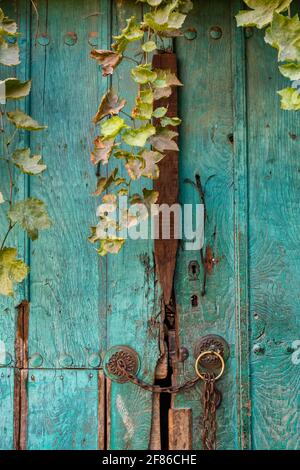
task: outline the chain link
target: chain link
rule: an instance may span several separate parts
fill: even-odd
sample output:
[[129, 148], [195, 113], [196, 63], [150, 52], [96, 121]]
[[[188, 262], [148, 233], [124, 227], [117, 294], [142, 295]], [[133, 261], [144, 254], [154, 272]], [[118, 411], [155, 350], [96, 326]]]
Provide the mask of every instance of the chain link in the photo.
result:
[[203, 450], [216, 450], [216, 434], [217, 430], [216, 413], [216, 406], [217, 396], [215, 386], [215, 376], [206, 372], [204, 381], [203, 406], [204, 411], [202, 424], [203, 428], [202, 433], [202, 440]]

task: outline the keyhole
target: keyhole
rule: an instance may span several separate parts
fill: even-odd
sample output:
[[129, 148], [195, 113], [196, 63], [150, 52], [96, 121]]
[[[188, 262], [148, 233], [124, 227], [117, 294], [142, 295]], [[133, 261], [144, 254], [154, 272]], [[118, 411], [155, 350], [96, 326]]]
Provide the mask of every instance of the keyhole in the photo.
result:
[[193, 307], [197, 307], [198, 305], [198, 296], [196, 295], [192, 295], [191, 298], [191, 306]]

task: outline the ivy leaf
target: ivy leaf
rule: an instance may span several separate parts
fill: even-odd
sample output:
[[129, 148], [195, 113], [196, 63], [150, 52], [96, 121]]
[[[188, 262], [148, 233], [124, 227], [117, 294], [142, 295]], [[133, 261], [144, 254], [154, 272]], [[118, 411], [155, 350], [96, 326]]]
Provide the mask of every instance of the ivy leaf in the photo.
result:
[[7, 114], [8, 118], [18, 129], [22, 129], [30, 131], [37, 131], [42, 130], [47, 128], [47, 126], [40, 125], [39, 123], [26, 114], [19, 110], [15, 110], [17, 111], [8, 112]]
[[293, 110], [298, 111], [300, 108], [300, 95], [298, 90], [290, 87], [282, 90], [278, 91], [278, 93], [281, 97], [281, 108], [285, 110]]
[[136, 41], [142, 39], [144, 35], [144, 31], [140, 29], [139, 23], [137, 23], [136, 17], [132, 16], [131, 18], [126, 20], [128, 25], [122, 30], [120, 35], [112, 37], [116, 41], [111, 47], [120, 54], [124, 52], [130, 42]]
[[126, 104], [126, 100], [124, 99], [123, 99], [119, 101], [118, 95], [111, 90], [109, 90], [103, 97], [100, 104], [97, 112], [92, 121], [96, 124], [100, 121], [105, 117], [109, 115], [118, 115], [121, 110], [123, 109]]
[[142, 64], [144, 65], [139, 65], [131, 70], [131, 74], [133, 79], [136, 83], [143, 84], [151, 83], [155, 81], [157, 77], [157, 76], [156, 72], [152, 71], [151, 68], [151, 64]]
[[0, 190], [0, 204], [4, 203], [5, 201], [2, 193]]
[[116, 237], [117, 238], [109, 238], [101, 240], [99, 249], [97, 251], [100, 256], [104, 256], [108, 254], [108, 253], [115, 254], [119, 253], [125, 242], [125, 239]]
[[150, 208], [151, 205], [156, 203], [158, 199], [159, 195], [159, 194], [157, 191], [144, 188], [143, 191], [144, 202], [147, 207]]
[[160, 161], [164, 158], [164, 155], [157, 151], [148, 150], [144, 150], [140, 153], [140, 157], [145, 161], [145, 166], [142, 171], [142, 176], [152, 179], [157, 179], [159, 176], [159, 168], [157, 164]]
[[279, 66], [279, 69], [282, 75], [288, 78], [293, 81], [298, 80], [300, 80], [300, 64], [291, 63], [287, 63], [289, 64], [286, 64]]
[[175, 117], [171, 118], [166, 116], [161, 119], [160, 123], [162, 127], [171, 126], [177, 126], [181, 124], [181, 119], [177, 117]]
[[47, 212], [44, 202], [38, 199], [34, 198], [30, 198], [16, 203], [15, 203], [8, 212], [8, 216], [12, 223], [18, 223], [28, 234], [32, 241], [36, 240], [38, 238], [39, 230], [48, 229], [52, 224]]
[[117, 136], [123, 128], [127, 128], [128, 127], [125, 123], [124, 119], [123, 119], [118, 116], [115, 116], [105, 121], [101, 126], [101, 132], [104, 138], [113, 138]]
[[113, 148], [115, 147], [114, 142], [114, 138], [108, 139], [103, 139], [103, 138], [99, 136], [98, 135], [94, 141], [94, 147], [91, 153], [90, 157], [93, 164], [96, 165], [101, 161], [103, 164], [107, 164], [112, 152]]
[[158, 109], [157, 107], [153, 113], [153, 117], [156, 118], [160, 118], [164, 117], [168, 110], [166, 107], [158, 107]]
[[143, 170], [145, 166], [145, 163], [143, 159], [138, 156], [132, 156], [134, 155], [127, 157], [125, 167], [127, 171], [129, 176], [132, 180], [136, 180], [140, 178], [142, 175]]
[[110, 175], [106, 178], [107, 177], [102, 177], [98, 179], [97, 186], [95, 192], [92, 194], [95, 196], [99, 196], [114, 183], [118, 170], [119, 169], [115, 168]]
[[137, 102], [135, 108], [133, 108], [132, 112], [132, 116], [134, 119], [145, 120], [150, 120], [152, 116], [153, 110], [153, 104], [143, 103], [141, 100], [137, 99]]
[[157, 79], [153, 82], [154, 92], [154, 100], [159, 100], [159, 99], [171, 96], [172, 92], [172, 86], [183, 86], [183, 85], [176, 76], [176, 75], [169, 70], [155, 69], [155, 71], [157, 74]]
[[255, 26], [260, 29], [261, 29], [271, 23], [273, 18], [274, 13], [279, 13], [283, 11], [287, 10], [292, 0], [244, 0], [247, 6], [253, 10], [243, 10], [239, 12], [236, 16], [237, 26]]
[[13, 296], [14, 292], [13, 288], [15, 283], [19, 283], [23, 281], [26, 277], [29, 271], [29, 269], [26, 265], [22, 260], [16, 259], [17, 254], [17, 250], [14, 248], [4, 248], [0, 250], [0, 294], [7, 296]]
[[17, 25], [15, 21], [6, 17], [2, 9], [0, 9], [0, 35], [3, 36], [16, 36], [17, 30]]
[[16, 100], [22, 98], [26, 96], [30, 93], [31, 86], [31, 82], [30, 80], [23, 82], [15, 78], [8, 78], [0, 82], [0, 84], [1, 84], [5, 83], [6, 99], [12, 99]]
[[31, 153], [29, 147], [24, 149], [19, 149], [14, 152], [12, 156], [12, 161], [23, 173], [31, 175], [36, 175], [41, 173], [46, 170], [47, 166], [41, 162], [41, 155], [33, 155], [31, 158]]
[[148, 88], [140, 90], [140, 95], [139, 95], [142, 102], [145, 103], [149, 104], [153, 104], [154, 98], [153, 91], [151, 90], [153, 89]]
[[19, 51], [19, 47], [17, 43], [12, 45], [8, 45], [5, 41], [3, 42], [4, 41], [0, 42], [0, 64], [7, 66], [15, 66], [19, 64], [20, 64]]
[[300, 23], [298, 14], [291, 18], [275, 13], [274, 18], [270, 26], [266, 31], [265, 42], [278, 50], [278, 61], [300, 61]]
[[131, 130], [125, 132], [123, 136], [123, 141], [127, 144], [131, 146], [144, 147], [148, 138], [155, 134], [156, 131], [154, 126], [150, 124], [147, 124], [146, 126], [138, 128], [139, 129], [129, 129]]
[[149, 41], [145, 42], [142, 46], [142, 48], [146, 53], [151, 52], [157, 49], [156, 43], [153, 41]]
[[159, 6], [162, 2], [164, 0], [137, 0], [140, 2], [147, 3], [151, 6]]
[[116, 52], [109, 50], [97, 50], [95, 49], [90, 52], [90, 57], [93, 59], [97, 60], [97, 61], [102, 68], [103, 77], [113, 74], [114, 71], [117, 66], [121, 61], [122, 59], [122, 55]]
[[168, 151], [168, 150], [173, 151], [178, 151], [179, 149], [177, 144], [173, 139], [178, 136], [178, 133], [174, 131], [167, 129], [158, 129], [156, 135], [152, 136], [149, 140], [149, 142], [152, 146], [152, 147], [161, 152]]

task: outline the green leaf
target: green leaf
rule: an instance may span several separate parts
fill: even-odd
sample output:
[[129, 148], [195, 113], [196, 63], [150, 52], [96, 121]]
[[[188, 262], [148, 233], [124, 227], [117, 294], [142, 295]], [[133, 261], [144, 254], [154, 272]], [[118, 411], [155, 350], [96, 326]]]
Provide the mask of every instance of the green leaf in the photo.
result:
[[26, 114], [19, 110], [15, 110], [17, 111], [8, 112], [7, 115], [9, 120], [19, 129], [24, 129], [30, 131], [37, 131], [42, 130], [47, 128], [47, 126], [40, 125], [39, 123]]
[[4, 248], [0, 250], [0, 294], [6, 296], [14, 296], [14, 283], [19, 283], [23, 281], [26, 277], [29, 271], [29, 269], [26, 265], [22, 260], [16, 259], [17, 254], [17, 250], [14, 248]]
[[158, 199], [159, 195], [159, 194], [157, 191], [144, 188], [143, 191], [144, 202], [147, 207], [150, 208], [151, 205], [156, 203]]
[[181, 119], [177, 117], [172, 118], [168, 117], [163, 117], [160, 122], [160, 123], [162, 127], [171, 126], [177, 126], [181, 124]]
[[93, 164], [96, 165], [101, 161], [103, 164], [107, 164], [112, 152], [113, 148], [115, 147], [114, 142], [114, 138], [108, 139], [104, 139], [100, 136], [98, 136], [94, 141], [94, 147], [91, 153], [90, 157]]
[[137, 0], [140, 2], [147, 3], [151, 6], [159, 6], [162, 2], [164, 0]]
[[175, 29], [180, 29], [183, 24], [185, 20], [187, 15], [178, 12], [174, 12], [170, 14], [168, 20], [168, 28]]
[[291, 18], [275, 13], [273, 21], [270, 26], [266, 31], [265, 42], [278, 50], [278, 61], [300, 61], [300, 23], [298, 14]]
[[288, 78], [293, 81], [298, 80], [300, 80], [300, 64], [290, 63], [288, 63], [278, 67], [282, 75]]
[[12, 223], [18, 223], [28, 234], [28, 235], [33, 241], [37, 239], [39, 234], [39, 230], [48, 229], [52, 224], [47, 212], [45, 204], [41, 200], [34, 198], [31, 198], [15, 203], [8, 212], [8, 216]]
[[116, 178], [117, 172], [118, 174], [118, 170], [119, 169], [115, 168], [110, 175], [106, 178], [107, 177], [102, 177], [98, 179], [97, 183], [97, 187], [94, 193], [93, 192], [93, 196], [99, 196], [113, 184]]
[[151, 68], [151, 64], [142, 64], [144, 65], [139, 65], [131, 70], [131, 74], [133, 79], [136, 83], [143, 84], [151, 83], [155, 81], [157, 77], [157, 76], [156, 72], [152, 71]]
[[101, 132], [104, 138], [113, 138], [117, 136], [120, 132], [123, 129], [128, 127], [125, 123], [124, 119], [123, 119], [118, 116], [115, 116], [105, 121], [101, 126]]
[[290, 87], [291, 88], [286, 88], [282, 90], [278, 91], [278, 93], [281, 97], [281, 108], [285, 110], [291, 110], [298, 111], [300, 108], [300, 94], [298, 90]]
[[126, 101], [127, 100], [123, 99], [119, 101], [118, 95], [111, 90], [109, 90], [103, 97], [100, 104], [97, 112], [92, 121], [96, 124], [102, 120], [105, 117], [109, 115], [118, 115], [120, 111], [125, 107]]
[[250, 26], [255, 26], [260, 29], [266, 26], [272, 22], [274, 13], [279, 13], [283, 11], [287, 10], [292, 0], [243, 0], [252, 10], [243, 10], [239, 12], [236, 16], [237, 26], [243, 26], [245, 27]]
[[17, 25], [15, 21], [6, 17], [2, 9], [0, 9], [0, 36], [16, 36], [17, 32]]
[[108, 253], [115, 254], [119, 253], [125, 242], [125, 239], [115, 237], [117, 238], [109, 238], [101, 240], [99, 249], [97, 251], [100, 256], [104, 256], [108, 254]]
[[132, 116], [134, 119], [145, 120], [150, 120], [152, 116], [153, 110], [153, 104], [143, 103], [141, 100], [137, 99], [137, 103], [135, 107], [132, 111]]
[[102, 68], [102, 73], [104, 77], [113, 74], [114, 71], [117, 66], [121, 61], [122, 59], [122, 55], [116, 52], [108, 50], [97, 50], [95, 49], [90, 52], [90, 56], [91, 58], [96, 60]]
[[153, 41], [149, 41], [145, 42], [142, 46], [142, 48], [146, 53], [151, 52], [157, 49], [156, 43]]
[[5, 83], [6, 99], [13, 99], [15, 100], [20, 99], [26, 96], [30, 93], [31, 86], [31, 82], [30, 80], [23, 82], [15, 78], [8, 78], [0, 82], [1, 85]]
[[19, 149], [14, 152], [12, 156], [12, 161], [23, 173], [31, 175], [36, 175], [42, 173], [48, 167], [42, 163], [41, 159], [41, 155], [33, 155], [31, 158], [31, 153], [29, 147], [24, 149]]
[[166, 107], [158, 107], [158, 109], [157, 107], [153, 113], [153, 117], [156, 118], [160, 118], [164, 117], [168, 110]]
[[138, 156], [131, 156], [126, 159], [126, 162], [125, 167], [127, 171], [129, 176], [132, 180], [136, 180], [140, 178], [142, 175], [143, 170], [145, 166], [145, 163], [143, 159]]
[[112, 46], [114, 50], [121, 54], [124, 52], [130, 42], [136, 41], [142, 39], [144, 35], [144, 31], [141, 29], [139, 24], [134, 16], [130, 17], [132, 18], [126, 20], [128, 25], [122, 30], [120, 35], [116, 36], [112, 36], [115, 42]]
[[131, 146], [143, 147], [145, 145], [148, 138], [155, 134], [155, 128], [152, 124], [147, 124], [146, 126], [138, 128], [139, 129], [129, 129], [131, 130], [125, 132], [122, 138], [125, 143]]
[[152, 104], [153, 104], [154, 98], [153, 92], [152, 89], [148, 88], [140, 90], [140, 98], [143, 103]]
[[173, 139], [178, 136], [178, 133], [174, 131], [167, 129], [157, 129], [157, 131], [156, 135], [155, 135], [149, 139], [149, 143], [153, 146], [152, 147], [161, 152], [167, 151], [170, 150], [174, 151], [178, 151], [179, 149], [177, 144]]
[[164, 158], [164, 155], [157, 151], [148, 150], [144, 150], [140, 153], [140, 157], [145, 161], [145, 165], [142, 172], [142, 176], [152, 179], [157, 179], [159, 176], [159, 168], [157, 164], [160, 161]]
[[19, 64], [20, 64], [19, 53], [19, 47], [17, 43], [12, 45], [9, 45], [5, 42], [0, 42], [0, 64], [7, 66], [15, 66]]

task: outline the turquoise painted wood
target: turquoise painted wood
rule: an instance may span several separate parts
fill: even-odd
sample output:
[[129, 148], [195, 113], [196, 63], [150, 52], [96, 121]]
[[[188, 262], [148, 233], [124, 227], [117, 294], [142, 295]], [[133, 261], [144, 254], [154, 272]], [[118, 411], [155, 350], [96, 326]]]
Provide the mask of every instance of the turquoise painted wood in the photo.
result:
[[[185, 252], [179, 253], [175, 288], [179, 315], [180, 344], [189, 348], [191, 354], [184, 366], [177, 369], [178, 381], [193, 375], [193, 350], [199, 338], [208, 333], [220, 334], [230, 343], [231, 357], [226, 366], [226, 375], [219, 385], [223, 395], [223, 401], [218, 413], [218, 449], [295, 449], [299, 448], [299, 323], [299, 297], [298, 292], [300, 269], [298, 252], [299, 242], [299, 118], [297, 114], [280, 111], [276, 91], [287, 85], [278, 75], [276, 53], [265, 46], [262, 33], [250, 31], [246, 39], [242, 31], [237, 31], [233, 17], [240, 7], [239, 2], [216, 1], [200, 1], [188, 23], [198, 31], [197, 37], [193, 42], [177, 41], [177, 49], [182, 79], [186, 86], [181, 93], [180, 106], [184, 121], [181, 132], [181, 202], [187, 202], [198, 197], [194, 187], [185, 183], [186, 178], [193, 180], [198, 173], [204, 187], [207, 212], [206, 245], [211, 246], [217, 263], [207, 281], [207, 293], [201, 297], [202, 268], [198, 281], [189, 281], [188, 264], [191, 259], [199, 260], [199, 255]], [[175, 398], [175, 407], [187, 407], [193, 409], [193, 447], [200, 448], [200, 420], [202, 413], [199, 403], [199, 391], [195, 390]], [[215, 27], [221, 28], [222, 36], [215, 40], [209, 32]], [[191, 307], [191, 295], [198, 295], [199, 307]]]
[[[129, 241], [119, 255], [100, 260], [86, 240], [94, 217], [97, 201], [90, 197], [96, 183], [95, 169], [89, 164], [89, 152], [95, 131], [90, 121], [108, 84], [88, 55], [92, 47], [108, 48], [114, 35], [131, 15], [141, 16], [143, 8], [134, 1], [116, 0], [38, 0], [39, 27], [29, 0], [2, 3], [6, 11], [18, 18], [21, 31], [22, 64], [16, 72], [20, 78], [33, 78], [32, 96], [22, 107], [48, 126], [47, 132], [21, 136], [20, 146], [30, 145], [35, 152], [41, 152], [49, 171], [29, 183], [23, 176], [18, 182], [18, 197], [33, 195], [45, 199], [54, 223], [52, 229], [42, 234], [38, 242], [31, 245], [21, 232], [16, 232], [19, 251], [31, 266], [30, 278], [18, 288], [17, 297], [9, 303], [0, 297], [0, 339], [5, 341], [7, 354], [0, 370], [0, 449], [12, 449], [14, 437], [14, 386], [16, 306], [24, 297], [30, 299], [29, 344], [29, 365], [27, 391], [26, 448], [31, 449], [96, 449], [105, 446], [112, 449], [147, 449], [153, 441], [153, 395], [130, 384], [104, 383], [101, 367], [105, 352], [115, 345], [126, 344], [138, 352], [141, 362], [139, 376], [152, 384], [159, 355], [160, 306], [161, 292], [156, 278], [152, 241]], [[218, 413], [218, 449], [299, 449], [299, 387], [300, 375], [299, 298], [300, 262], [298, 253], [300, 209], [299, 115], [280, 111], [276, 90], [286, 85], [278, 75], [275, 52], [265, 46], [261, 32], [246, 35], [236, 28], [234, 15], [241, 6], [239, 1], [205, 0], [196, 3], [187, 25], [197, 30], [196, 38], [184, 37], [176, 40], [180, 79], [186, 84], [180, 92], [180, 113], [183, 119], [180, 140], [180, 202], [195, 204], [201, 202], [197, 182], [201, 181], [205, 194], [206, 212], [205, 243], [216, 261], [206, 281], [206, 290], [203, 296], [204, 272], [199, 252], [185, 251], [183, 243], [178, 252], [174, 291], [176, 296], [178, 344], [189, 349], [189, 358], [174, 368], [174, 383], [194, 376], [194, 350], [199, 339], [206, 334], [214, 333], [223, 336], [230, 345], [231, 352], [224, 378], [218, 383], [224, 397]], [[191, 408], [193, 416], [193, 449], [200, 449], [201, 418], [200, 385], [192, 391], [179, 394], [172, 400], [172, 408]], [[132, 63], [123, 62], [112, 79], [113, 87], [126, 95], [128, 113], [133, 103], [136, 88], [127, 76]], [[197, 261], [201, 267], [198, 279], [190, 280], [189, 261]], [[0, 186], [5, 178], [5, 171], [0, 163]], [[3, 214], [0, 210], [0, 233], [3, 229]], [[134, 56], [136, 50], [133, 45], [129, 55]]]

